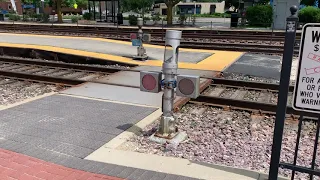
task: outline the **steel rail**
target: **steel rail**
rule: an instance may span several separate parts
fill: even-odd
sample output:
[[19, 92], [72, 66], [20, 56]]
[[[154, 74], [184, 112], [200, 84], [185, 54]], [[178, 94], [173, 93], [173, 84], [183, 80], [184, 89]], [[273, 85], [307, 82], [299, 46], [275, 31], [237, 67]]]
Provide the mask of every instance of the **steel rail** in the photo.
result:
[[[82, 27], [82, 29], [76, 26], [71, 26], [77, 28], [70, 28], [70, 26], [54, 26], [28, 25], [17, 25], [19, 31], [28, 31], [60, 33], [80, 34], [82, 36], [95, 35], [93, 36], [113, 35], [113, 37], [106, 37], [108, 38], [120, 40], [130, 40], [124, 37], [118, 37], [121, 36], [129, 36], [129, 34], [135, 32], [137, 29], [132, 29], [126, 28], [120, 29], [100, 27]], [[181, 47], [185, 48], [202, 49], [208, 49], [236, 51], [244, 51], [258, 53], [283, 54], [283, 46], [275, 45], [251, 44], [245, 43], [241, 44], [237, 43], [226, 43], [206, 42], [190, 41], [186, 41], [181, 43]], [[270, 43], [271, 35], [264, 32], [262, 34], [261, 32], [255, 33], [243, 31], [206, 31], [198, 30], [188, 31], [184, 30], [183, 38], [195, 38], [200, 40], [203, 39], [246, 40], [265, 41]], [[164, 34], [162, 30], [149, 29], [144, 29], [146, 33], [151, 33], [155, 37], [163, 37]], [[272, 41], [284, 41], [284, 35], [279, 36], [272, 36]], [[164, 41], [158, 40], [154, 40], [150, 44], [163, 45]], [[0, 29], [11, 30], [13, 29], [6, 27], [11, 25], [2, 26], [0, 25]], [[295, 54], [298, 54], [298, 49], [296, 49]], [[18, 29], [13, 28], [14, 31]]]
[[[102, 27], [86, 26], [88, 27], [74, 26], [60, 26], [56, 25], [52, 26], [44, 25], [32, 25], [10, 24], [0, 24], [0, 29], [6, 30], [35, 31], [44, 31], [61, 32], [82, 33], [109, 34], [128, 35], [137, 31], [137, 28], [120, 28]], [[284, 32], [254, 32], [250, 31], [218, 30], [183, 30], [183, 38], [212, 38], [233, 39], [254, 40], [258, 40], [260, 39], [265, 41], [269, 41], [271, 37], [273, 41], [284, 41]], [[146, 27], [144, 27], [144, 31], [151, 34], [156, 37], [162, 37], [164, 33], [165, 29], [149, 29]], [[300, 39], [299, 33], [298, 33], [297, 39]]]
[[[277, 91], [279, 90], [279, 84], [271, 83], [265, 83], [250, 81], [232, 80], [228, 79], [218, 78], [212, 78], [212, 84], [210, 85], [223, 85], [232, 86], [249, 88], [254, 89], [261, 89]], [[290, 86], [289, 89], [290, 92], [293, 92], [294, 88], [294, 86]]]
[[18, 78], [24, 80], [41, 82], [41, 83], [60, 84], [72, 86], [81, 84], [87, 81], [76, 79], [71, 79], [59, 77], [46, 76], [42, 75], [37, 75], [25, 73], [18, 72], [6, 71], [0, 70], [0, 76], [10, 78], [15, 77], [13, 78]]
[[[73, 28], [71, 29], [86, 30], [92, 30], [92, 29], [104, 31], [113, 31], [117, 30], [125, 32], [130, 32], [135, 31], [138, 29], [135, 27], [106, 27], [96, 26], [80, 25], [74, 26], [76, 25], [67, 25], [35, 24], [0, 24], [1, 29], [2, 28], [18, 28], [20, 27], [36, 29], [48, 29], [48, 28], [56, 30], [63, 29], [68, 29]], [[284, 37], [285, 33], [284, 31], [279, 32], [263, 31], [240, 30], [229, 30], [225, 29], [221, 30], [205, 29], [184, 29], [183, 31], [184, 33], [197, 34], [220, 34], [218, 35], [227, 34], [245, 34], [258, 36], [265, 35], [269, 35], [273, 34], [275, 37], [279, 36]], [[151, 32], [156, 33], [156, 32], [160, 33], [167, 30], [167, 28], [151, 28], [147, 26], [144, 26], [144, 29]], [[300, 34], [301, 36], [301, 32], [297, 32], [298, 37]]]
[[[57, 30], [47, 29], [28, 29], [22, 28], [24, 29], [15, 30], [5, 29], [3, 30], [14, 31], [21, 31], [26, 32], [24, 31], [39, 32], [47, 32], [62, 33], [79, 34], [92, 35], [92, 34], [100, 36], [106, 35], [121, 36], [129, 36], [130, 34], [135, 32], [131, 31], [133, 32], [109, 31], [102, 31], [90, 30], [82, 31], [74, 29]], [[226, 35], [212, 34], [208, 34], [204, 35], [200, 34], [185, 34], [181, 37], [184, 39], [214, 39], [218, 40], [221, 39], [226, 40], [224, 39], [233, 40], [245, 40], [264, 41], [269, 42], [271, 38], [271, 36], [261, 36], [253, 37], [249, 35], [245, 35], [235, 36], [235, 34]], [[163, 33], [151, 33], [153, 37], [163, 38]], [[272, 41], [284, 41], [284, 37], [272, 37]], [[146, 30], [145, 33], [149, 33]], [[297, 40], [299, 40], [298, 37]], [[1, 31], [1, 26], [0, 29]]]
[[88, 65], [72, 64], [62, 62], [44, 61], [42, 60], [25, 58], [9, 57], [0, 56], [0, 62], [17, 63], [22, 64], [35, 65], [55, 67], [63, 68], [80, 70], [97, 72], [112, 73], [114, 73], [122, 70], [124, 69], [113, 67], [108, 67], [92, 66]]
[[[194, 103], [198, 103], [216, 106], [224, 107], [228, 107], [232, 109], [251, 110], [255, 110], [264, 113], [275, 114], [276, 112], [277, 104], [265, 103], [258, 102], [252, 101], [239, 100], [226, 98], [209, 96], [205, 95], [201, 95], [196, 99], [192, 99], [190, 102]], [[287, 114], [295, 115], [297, 116], [301, 114], [301, 112], [299, 111], [294, 110], [291, 106], [287, 106]], [[314, 118], [318, 117], [318, 114], [314, 113], [308, 113], [305, 113], [305, 116]]]

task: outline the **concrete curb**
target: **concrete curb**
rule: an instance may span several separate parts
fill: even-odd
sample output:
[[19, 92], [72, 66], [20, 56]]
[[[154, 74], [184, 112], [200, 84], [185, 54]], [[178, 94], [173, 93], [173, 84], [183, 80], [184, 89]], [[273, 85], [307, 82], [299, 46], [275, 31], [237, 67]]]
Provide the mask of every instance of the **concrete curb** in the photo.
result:
[[141, 134], [141, 130], [143, 129], [150, 124], [155, 121], [161, 116], [162, 112], [162, 110], [160, 109], [158, 109], [151, 114], [140, 121], [133, 126], [128, 129], [124, 132], [120, 134], [113, 139], [111, 140], [103, 146], [101, 147], [106, 148], [115, 149], [135, 135], [139, 135]]
[[[223, 165], [211, 164], [203, 162], [190, 161], [193, 163], [198, 164], [209, 167], [216, 169], [222, 170], [228, 172], [242, 175], [259, 180], [268, 180], [268, 174], [252, 170], [245, 169], [233, 167]], [[279, 176], [278, 176], [278, 180], [288, 180], [290, 179], [285, 177]]]

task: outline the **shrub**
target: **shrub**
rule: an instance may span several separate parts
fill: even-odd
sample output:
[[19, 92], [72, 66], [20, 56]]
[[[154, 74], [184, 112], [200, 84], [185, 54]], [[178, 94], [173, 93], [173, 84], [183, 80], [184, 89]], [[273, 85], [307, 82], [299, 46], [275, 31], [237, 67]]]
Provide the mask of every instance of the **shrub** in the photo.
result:
[[22, 21], [26, 21], [25, 22], [29, 21], [29, 16], [25, 14], [23, 17]]
[[41, 21], [42, 19], [42, 15], [40, 14], [35, 14], [35, 16], [34, 16], [36, 20], [37, 21]]
[[6, 16], [4, 17], [9, 17], [9, 13], [8, 13], [4, 15]]
[[18, 14], [13, 10], [9, 10], [8, 13], [11, 14]]
[[48, 14], [41, 14], [42, 19], [41, 17], [42, 21], [42, 22], [47, 23], [45, 22], [49, 22], [50, 15]]
[[129, 23], [132, 27], [133, 26], [137, 25], [137, 17], [133, 15], [129, 15]]
[[94, 15], [91, 13], [87, 12], [83, 14], [83, 18], [86, 20], [91, 20], [91, 17]]
[[306, 7], [300, 10], [298, 15], [299, 17], [299, 21], [305, 23], [315, 23], [320, 22], [320, 9], [315, 7], [309, 6]]
[[160, 20], [167, 21], [167, 16], [159, 17], [162, 19]]
[[273, 19], [273, 10], [271, 6], [269, 5], [255, 5], [257, 6], [248, 7], [246, 13], [246, 18], [248, 21], [249, 25], [253, 26], [264, 27], [270, 27], [272, 23]]
[[182, 25], [186, 22], [187, 18], [185, 14], [183, 13], [184, 14], [180, 14], [178, 20], [179, 24]]
[[151, 20], [151, 18], [146, 16], [144, 17], [143, 18], [144, 21]]
[[79, 19], [80, 21], [81, 19], [81, 17], [77, 16], [72, 16], [71, 19], [72, 23], [77, 23]]
[[28, 16], [29, 16], [37, 21], [41, 21], [42, 19], [42, 14], [29, 13]]
[[160, 21], [161, 20], [160, 15], [161, 14], [157, 13], [153, 15], [152, 18], [153, 21]]
[[15, 21], [19, 21], [21, 18], [19, 15], [15, 14], [9, 14], [9, 20]]

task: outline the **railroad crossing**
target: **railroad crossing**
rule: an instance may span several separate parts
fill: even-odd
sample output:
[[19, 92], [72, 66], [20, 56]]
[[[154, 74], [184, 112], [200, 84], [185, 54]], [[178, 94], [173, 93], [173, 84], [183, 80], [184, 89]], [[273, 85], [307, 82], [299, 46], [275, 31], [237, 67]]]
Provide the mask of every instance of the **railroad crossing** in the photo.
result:
[[[320, 175], [315, 167], [318, 138], [311, 142], [310, 136], [305, 136], [302, 130], [302, 122], [306, 123], [306, 134], [319, 136], [319, 123], [312, 125], [319, 118], [317, 110], [307, 111], [302, 114], [295, 102], [301, 102], [301, 97], [296, 98], [297, 91], [306, 91], [307, 96], [316, 95], [318, 68], [317, 52], [309, 52], [302, 55], [300, 61], [294, 57], [297, 55], [296, 37], [305, 37], [305, 31], [296, 33], [297, 10], [294, 6], [288, 19], [286, 32], [274, 32], [273, 41], [278, 44], [265, 50], [266, 44], [255, 44], [237, 47], [243, 39], [260, 41], [264, 38], [271, 44], [267, 31], [262, 32], [238, 31], [237, 43], [216, 44], [215, 38], [220, 40], [230, 36], [231, 31], [221, 31], [217, 34], [200, 30], [162, 29], [142, 27], [142, 19], [138, 21], [138, 29], [121, 30], [108, 27], [94, 27], [95, 37], [86, 37], [86, 33], [92, 33], [91, 26], [77, 26], [77, 36], [66, 36], [70, 31], [61, 26], [32, 25], [20, 24], [10, 25], [0, 22], [0, 27], [4, 32], [0, 32], [0, 89], [2, 93], [0, 124], [0, 177], [19, 179], [70, 179], [74, 178], [93, 179], [171, 180], [186, 179], [235, 179], [239, 180], [268, 179], [286, 179], [291, 176], [302, 178]], [[298, 166], [297, 162], [300, 136], [308, 144], [301, 144], [309, 153], [305, 155], [312, 158], [311, 168]], [[280, 151], [294, 156], [294, 163], [280, 162]], [[295, 149], [289, 147], [281, 148], [281, 142], [297, 145]], [[46, 31], [55, 28], [61, 33], [59, 37]], [[210, 40], [196, 43], [192, 39], [196, 36]], [[291, 65], [300, 70], [297, 75], [291, 73]], [[292, 124], [293, 128], [284, 128], [285, 119]], [[308, 90], [296, 88], [289, 81], [298, 78], [295, 85]], [[281, 168], [292, 170], [289, 174], [280, 170]], [[301, 48], [307, 47], [302, 40]], [[297, 135], [298, 143], [292, 141]], [[16, 27], [21, 27], [21, 32], [17, 32]], [[303, 176], [294, 172], [304, 172]], [[260, 33], [257, 38], [254, 33]], [[22, 94], [26, 97], [17, 96]]]

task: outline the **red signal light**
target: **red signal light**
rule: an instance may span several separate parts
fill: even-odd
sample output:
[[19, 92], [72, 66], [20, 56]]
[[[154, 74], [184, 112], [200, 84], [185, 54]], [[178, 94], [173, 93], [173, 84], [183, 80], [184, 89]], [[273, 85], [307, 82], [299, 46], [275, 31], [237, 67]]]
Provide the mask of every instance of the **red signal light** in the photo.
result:
[[157, 93], [161, 91], [161, 85], [162, 73], [160, 72], [147, 72], [141, 71], [140, 74], [140, 90], [143, 91]]
[[130, 39], [133, 40], [133, 39], [137, 39], [137, 34], [135, 33], [131, 33], [130, 35]]
[[198, 76], [179, 75], [178, 75], [177, 78], [177, 87], [176, 92], [177, 96], [187, 97], [192, 98], [196, 98], [199, 96], [200, 82], [200, 77]]
[[185, 95], [190, 95], [194, 92], [195, 86], [194, 88], [194, 83], [189, 79], [183, 79], [179, 81], [178, 87], [181, 93]]
[[156, 80], [152, 75], [148, 74], [144, 76], [143, 76], [142, 80], [142, 84], [145, 89], [150, 91], [155, 89], [156, 87], [156, 82], [157, 84]]

